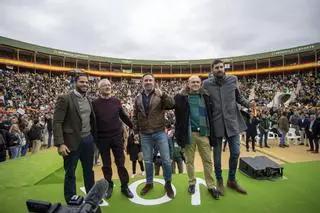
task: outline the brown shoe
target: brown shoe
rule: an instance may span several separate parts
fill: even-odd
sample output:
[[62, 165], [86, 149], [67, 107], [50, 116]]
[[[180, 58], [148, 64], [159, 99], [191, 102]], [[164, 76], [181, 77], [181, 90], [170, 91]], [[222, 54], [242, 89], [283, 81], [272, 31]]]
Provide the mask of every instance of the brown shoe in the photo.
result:
[[228, 187], [235, 190], [240, 193], [245, 194], [247, 194], [247, 191], [240, 186], [236, 181], [232, 181], [228, 180], [227, 185]]
[[221, 179], [222, 180], [217, 180], [217, 190], [218, 190], [220, 195], [223, 196], [224, 196], [224, 189], [223, 180]]
[[145, 184], [145, 185], [142, 189], [140, 193], [141, 196], [143, 196], [148, 193], [152, 188], [153, 190], [153, 183], [149, 183]]
[[174, 198], [174, 194], [171, 184], [171, 182], [166, 182], [164, 186], [167, 196], [172, 199]]

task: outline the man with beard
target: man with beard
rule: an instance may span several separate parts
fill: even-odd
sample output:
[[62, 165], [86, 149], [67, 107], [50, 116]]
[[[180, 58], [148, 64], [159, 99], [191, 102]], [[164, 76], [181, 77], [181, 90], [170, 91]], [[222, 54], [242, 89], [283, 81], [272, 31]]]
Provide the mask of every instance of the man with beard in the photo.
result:
[[222, 141], [224, 137], [228, 141], [230, 150], [229, 167], [229, 172], [227, 184], [228, 187], [237, 191], [243, 194], [247, 194], [247, 191], [240, 187], [236, 180], [236, 173], [239, 155], [240, 155], [240, 134], [247, 129], [246, 124], [237, 105], [238, 104], [249, 108], [250, 104], [241, 94], [238, 87], [238, 81], [236, 76], [228, 75], [225, 74], [225, 69], [223, 61], [216, 59], [213, 63], [213, 76], [203, 82], [203, 88], [207, 90], [213, 102], [212, 106], [213, 116], [213, 121], [215, 141], [214, 154], [213, 152], [215, 173], [217, 180], [217, 185], [220, 195], [224, 195], [224, 189], [221, 166], [221, 161]]
[[165, 109], [172, 109], [174, 106], [174, 102], [173, 98], [162, 92], [159, 88], [155, 88], [155, 80], [153, 74], [144, 74], [142, 79], [143, 91], [136, 96], [134, 107], [133, 121], [135, 134], [140, 133], [141, 144], [146, 170], [146, 184], [143, 188], [140, 193], [142, 196], [148, 193], [153, 187], [153, 159], [154, 147], [156, 146], [160, 153], [163, 169], [165, 182], [166, 182], [164, 187], [167, 195], [170, 199], [174, 198], [174, 193], [171, 184], [172, 172], [168, 139], [165, 130], [166, 125], [165, 114]]
[[86, 96], [89, 84], [87, 76], [83, 75], [75, 76], [75, 89], [68, 94], [58, 97], [55, 108], [53, 119], [53, 125], [54, 145], [58, 147], [58, 153], [63, 156], [65, 173], [64, 186], [64, 196], [67, 203], [69, 203], [71, 199], [76, 193], [76, 181], [75, 172], [79, 158], [82, 164], [84, 183], [86, 191], [87, 193], [94, 184], [93, 159], [94, 153], [93, 149], [94, 145], [95, 119], [91, 103]]
[[112, 172], [110, 150], [112, 150], [117, 168], [119, 177], [121, 182], [121, 191], [125, 196], [129, 198], [133, 198], [133, 194], [128, 187], [129, 178], [127, 170], [124, 165], [125, 163], [124, 149], [123, 130], [122, 121], [131, 129], [134, 127], [130, 119], [124, 110], [119, 100], [115, 97], [111, 97], [111, 91], [112, 87], [110, 81], [107, 79], [102, 79], [98, 84], [99, 94], [100, 92], [100, 97], [93, 102], [93, 106], [94, 112], [96, 116], [97, 132], [97, 146], [101, 155], [103, 163], [102, 170], [105, 178], [109, 183], [109, 187], [107, 191], [105, 196], [108, 200], [112, 195], [113, 189]]

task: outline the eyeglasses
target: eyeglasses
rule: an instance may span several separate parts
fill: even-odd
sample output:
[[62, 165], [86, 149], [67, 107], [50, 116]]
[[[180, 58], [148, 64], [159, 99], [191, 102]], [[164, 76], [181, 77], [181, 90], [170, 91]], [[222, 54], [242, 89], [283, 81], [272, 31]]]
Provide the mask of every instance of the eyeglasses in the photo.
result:
[[214, 66], [215, 69], [219, 69], [220, 68], [221, 69], [225, 67], [223, 66]]

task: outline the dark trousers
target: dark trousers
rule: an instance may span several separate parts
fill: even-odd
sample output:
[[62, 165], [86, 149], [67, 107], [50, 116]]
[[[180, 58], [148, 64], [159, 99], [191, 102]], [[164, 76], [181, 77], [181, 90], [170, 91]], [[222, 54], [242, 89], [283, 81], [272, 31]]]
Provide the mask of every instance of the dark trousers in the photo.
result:
[[6, 149], [4, 144], [0, 144], [0, 162], [6, 161]]
[[267, 131], [260, 129], [260, 135], [259, 136], [260, 138], [259, 143], [261, 148], [262, 146], [262, 141], [264, 138], [264, 145], [265, 147], [269, 145], [267, 144], [268, 136], [268, 131]]
[[134, 160], [136, 161], [132, 161], [132, 164], [133, 174], [136, 174], [136, 165], [137, 161], [138, 161], [138, 162], [140, 166], [140, 169], [143, 173], [144, 169], [143, 161], [142, 161]]
[[53, 133], [54, 132], [50, 131], [48, 133], [48, 143], [47, 148], [50, 148], [51, 147], [52, 137]]
[[129, 180], [129, 176], [127, 170], [124, 165], [125, 163], [124, 146], [123, 142], [122, 135], [118, 135], [111, 138], [98, 138], [98, 142], [97, 144], [102, 160], [103, 164], [102, 169], [104, 176], [105, 179], [112, 184], [112, 171], [111, 160], [111, 156], [110, 149], [113, 153], [118, 172], [119, 177], [121, 182], [121, 186], [122, 188], [127, 187]]
[[172, 173], [174, 174], [176, 173], [175, 169], [176, 171], [176, 163], [178, 168], [178, 173], [183, 173], [183, 161], [182, 157], [177, 157], [173, 159], [172, 164]]
[[73, 195], [76, 195], [76, 181], [75, 172], [77, 165], [79, 159], [80, 159], [83, 171], [83, 176], [85, 188], [87, 193], [91, 189], [94, 184], [93, 160], [93, 145], [94, 141], [92, 135], [90, 135], [82, 139], [80, 144], [77, 150], [69, 152], [69, 155], [64, 157], [64, 168], [65, 172], [64, 187], [64, 196], [67, 203]]
[[319, 138], [317, 137], [315, 137], [314, 142], [315, 147], [315, 151], [319, 152]]
[[312, 135], [313, 136], [309, 136], [309, 139], [310, 149], [315, 151], [319, 151], [319, 139], [315, 137]]
[[256, 135], [255, 134], [247, 133], [246, 138], [246, 147], [248, 151], [249, 149], [249, 142], [251, 138], [252, 146], [252, 150], [255, 150], [255, 137]]

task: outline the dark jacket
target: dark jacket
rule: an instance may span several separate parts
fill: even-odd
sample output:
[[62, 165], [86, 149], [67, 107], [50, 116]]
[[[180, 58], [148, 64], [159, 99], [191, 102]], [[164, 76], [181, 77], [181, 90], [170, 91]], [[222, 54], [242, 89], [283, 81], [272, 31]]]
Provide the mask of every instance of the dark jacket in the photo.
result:
[[320, 117], [316, 118], [312, 127], [312, 135], [314, 139], [316, 139], [320, 137]]
[[214, 76], [208, 79], [203, 82], [203, 89], [207, 90], [213, 103], [213, 111], [214, 133], [216, 137], [223, 137], [225, 136], [230, 137], [239, 134], [247, 129], [244, 119], [237, 104], [239, 104], [248, 108], [251, 107], [249, 103], [241, 94], [238, 87], [237, 82], [238, 81], [236, 76], [226, 75], [221, 82]]
[[133, 125], [130, 119], [127, 114], [124, 110], [121, 104], [120, 100], [114, 97], [110, 97], [109, 99], [105, 99], [100, 97], [101, 98], [96, 99], [92, 104], [95, 116], [96, 116], [97, 142], [99, 143], [107, 138], [117, 137], [123, 134], [123, 123], [125, 123], [128, 127], [132, 129]]
[[130, 134], [128, 138], [127, 145], [127, 153], [128, 153], [130, 157], [130, 161], [134, 161], [138, 160], [138, 153], [141, 152], [141, 147], [140, 143], [138, 144], [134, 143], [134, 135], [132, 134]]
[[267, 132], [269, 129], [270, 125], [270, 121], [268, 117], [262, 118], [261, 116], [260, 120], [259, 127], [260, 132]]
[[145, 111], [143, 104], [142, 97], [141, 93], [138, 94], [135, 100], [133, 118], [133, 124], [135, 133], [139, 132], [144, 134], [153, 133], [158, 131], [165, 130], [166, 123], [165, 116], [165, 110], [174, 109], [174, 102], [173, 98], [164, 93], [161, 97], [155, 92], [151, 96], [149, 108], [148, 112]]
[[253, 117], [251, 121], [250, 120], [249, 118], [247, 124], [246, 122], [247, 128], [247, 130], [246, 131], [248, 135], [256, 136], [257, 134], [257, 125], [259, 124], [259, 120], [257, 118]]
[[289, 122], [286, 116], [281, 116], [278, 122], [279, 125], [278, 128], [279, 129], [285, 132], [288, 132], [289, 130]]
[[[72, 151], [76, 151], [81, 141], [81, 137], [82, 123], [80, 115], [80, 111], [78, 102], [76, 96], [73, 91], [68, 94], [60, 96], [58, 98], [55, 107], [53, 119], [53, 130], [54, 142], [55, 146], [60, 146], [58, 145], [64, 144]], [[91, 102], [89, 101], [91, 109], [90, 121], [91, 125], [91, 132], [94, 138], [96, 137], [95, 117]]]
[[[186, 144], [190, 144], [190, 135], [191, 135], [189, 126], [190, 124], [189, 120], [190, 118], [190, 112], [188, 100], [188, 94], [186, 90], [183, 90], [182, 92], [178, 94], [174, 97], [175, 103], [175, 115], [176, 119], [175, 128], [175, 135], [178, 145], [184, 148]], [[200, 94], [204, 99], [207, 111], [208, 118], [210, 127], [210, 135], [209, 139], [210, 143], [211, 146], [215, 146], [214, 133], [214, 126], [212, 118], [212, 114], [213, 104], [210, 97], [206, 91], [202, 89], [201, 88], [200, 93]]]
[[28, 138], [30, 141], [37, 140], [41, 140], [42, 138], [42, 128], [39, 123], [37, 124], [33, 124], [28, 133]]
[[47, 120], [46, 118], [47, 128], [48, 132], [52, 132], [53, 130], [53, 122], [52, 118], [48, 118]]

